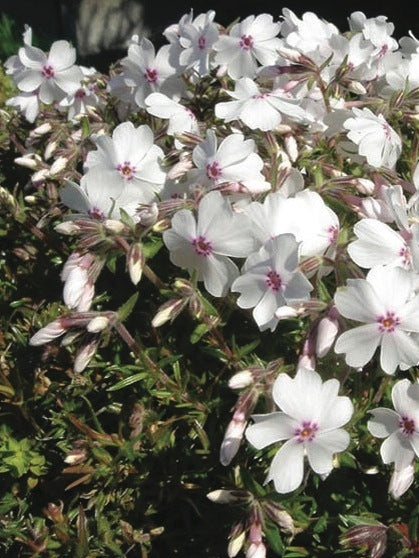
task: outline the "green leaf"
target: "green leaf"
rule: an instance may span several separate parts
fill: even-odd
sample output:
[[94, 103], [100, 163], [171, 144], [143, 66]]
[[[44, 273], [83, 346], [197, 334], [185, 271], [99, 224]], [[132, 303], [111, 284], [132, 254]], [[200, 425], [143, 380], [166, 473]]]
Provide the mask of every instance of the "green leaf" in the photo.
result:
[[272, 522], [266, 521], [263, 530], [266, 537], [269, 543], [270, 548], [278, 555], [283, 556], [285, 548], [280, 535], [279, 530]]
[[191, 334], [190, 337], [190, 341], [192, 344], [196, 344], [209, 330], [210, 329], [208, 325], [202, 323], [197, 326]]
[[155, 239], [151, 242], [144, 242], [142, 246], [143, 247], [143, 251], [146, 259], [150, 259], [160, 250], [163, 245], [163, 241], [159, 238], [160, 239]]
[[123, 379], [107, 389], [107, 391], [111, 392], [120, 390], [132, 385], [144, 379], [145, 378], [147, 378], [148, 374], [144, 372], [141, 372], [136, 374], [129, 377]]
[[121, 306], [119, 308], [117, 312], [118, 312], [119, 318], [121, 322], [125, 321], [129, 316], [133, 310], [138, 299], [139, 293], [140, 292], [136, 292]]

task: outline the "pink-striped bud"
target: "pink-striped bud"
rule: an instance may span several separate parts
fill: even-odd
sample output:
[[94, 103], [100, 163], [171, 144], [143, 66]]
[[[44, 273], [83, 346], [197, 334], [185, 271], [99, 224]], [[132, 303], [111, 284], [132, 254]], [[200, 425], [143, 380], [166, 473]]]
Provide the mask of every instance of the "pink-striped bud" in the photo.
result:
[[243, 370], [233, 375], [229, 380], [228, 384], [231, 389], [242, 389], [252, 385], [254, 381], [254, 377], [250, 369], [246, 369], [248, 370]]
[[247, 424], [247, 420], [244, 414], [236, 411], [226, 430], [220, 449], [220, 463], [225, 466], [229, 465], [239, 449]]
[[74, 363], [73, 369], [75, 373], [79, 373], [83, 371], [96, 353], [98, 347], [100, 342], [100, 335], [90, 335], [85, 341], [79, 349], [75, 358]]
[[64, 334], [66, 329], [62, 324], [61, 320], [57, 319], [50, 323], [46, 326], [42, 328], [29, 339], [29, 344], [33, 346], [38, 346], [47, 343], [56, 338]]
[[227, 552], [229, 558], [235, 558], [242, 548], [245, 541], [246, 536], [246, 532], [243, 527], [242, 522], [234, 525], [230, 533], [229, 537], [229, 541], [228, 545]]
[[145, 262], [145, 257], [142, 246], [141, 242], [137, 242], [132, 244], [127, 255], [127, 265], [131, 281], [135, 285], [137, 285], [141, 279], [144, 266]]

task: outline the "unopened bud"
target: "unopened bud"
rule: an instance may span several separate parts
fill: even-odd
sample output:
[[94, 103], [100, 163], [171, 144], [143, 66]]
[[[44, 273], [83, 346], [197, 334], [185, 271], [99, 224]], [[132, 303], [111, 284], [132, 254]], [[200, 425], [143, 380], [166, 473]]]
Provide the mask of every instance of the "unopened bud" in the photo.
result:
[[58, 157], [51, 166], [49, 170], [49, 176], [53, 177], [54, 176], [58, 174], [63, 170], [64, 170], [67, 164], [68, 160], [67, 158], [63, 157]]
[[254, 376], [250, 370], [242, 370], [231, 377], [228, 384], [231, 389], [242, 389], [247, 387], [251, 385], [254, 381]]
[[131, 280], [134, 285], [138, 284], [142, 276], [143, 269], [145, 262], [145, 257], [141, 243], [138, 242], [131, 245], [129, 251], [127, 255], [127, 264], [130, 277]]
[[36, 155], [29, 154], [24, 156], [15, 158], [14, 161], [17, 165], [28, 168], [32, 170], [36, 170], [38, 168], [40, 160], [40, 156]]
[[249, 496], [247, 491], [238, 489], [234, 490], [218, 489], [207, 494], [208, 499], [215, 503], [222, 504], [229, 504], [241, 502], [248, 500]]
[[228, 466], [238, 451], [247, 425], [247, 420], [244, 414], [240, 414], [236, 412], [229, 424], [226, 430], [225, 435], [220, 448], [220, 461], [223, 466]]
[[412, 484], [414, 479], [415, 469], [414, 464], [412, 463], [400, 470], [395, 469], [391, 477], [388, 490], [390, 495], [397, 500], [409, 489]]
[[359, 95], [364, 95], [368, 92], [367, 91], [360, 81], [352, 80], [346, 84], [349, 91], [350, 91]]
[[94, 318], [87, 324], [86, 329], [91, 333], [97, 333], [104, 330], [105, 329], [109, 326], [109, 319], [105, 316], [97, 316]]
[[246, 536], [246, 532], [245, 532], [241, 523], [234, 526], [230, 535], [229, 540], [227, 551], [229, 558], [235, 558], [242, 548], [245, 541]]
[[55, 231], [61, 234], [69, 235], [76, 234], [80, 231], [80, 227], [73, 222], [71, 221], [65, 221], [61, 223], [60, 223], [54, 227]]
[[79, 373], [83, 371], [96, 353], [101, 338], [97, 335], [91, 335], [80, 348], [76, 356], [74, 363], [73, 369], [75, 373]]
[[64, 458], [64, 462], [70, 465], [76, 465], [85, 461], [86, 457], [86, 453], [84, 449], [74, 449]]
[[181, 298], [183, 299], [172, 299], [168, 301], [161, 305], [156, 314], [152, 320], [152, 326], [156, 328], [159, 327], [168, 321], [173, 321], [181, 312], [185, 306], [188, 300]]
[[332, 310], [329, 314], [320, 320], [317, 327], [316, 346], [315, 351], [317, 356], [321, 358], [327, 354], [332, 346], [339, 330], [339, 324], [337, 318], [337, 312]]
[[297, 159], [299, 154], [297, 142], [295, 138], [292, 134], [286, 134], [284, 137], [284, 142], [286, 151], [290, 160], [294, 163]]
[[47, 343], [56, 338], [64, 334], [66, 330], [63, 326], [61, 320], [57, 319], [50, 323], [46, 326], [42, 328], [29, 339], [29, 344], [33, 346], [38, 346]]
[[49, 174], [49, 170], [47, 169], [41, 169], [33, 174], [31, 178], [31, 179], [34, 184], [41, 183], [45, 181]]
[[50, 132], [52, 129], [52, 127], [50, 123], [44, 123], [37, 127], [33, 130], [30, 132], [30, 136], [33, 137], [39, 137], [45, 134]]
[[272, 521], [278, 525], [282, 531], [291, 534], [295, 534], [296, 530], [294, 524], [294, 522], [291, 516], [283, 507], [278, 504], [274, 502], [266, 502], [263, 506], [265, 511]]
[[138, 212], [139, 222], [145, 227], [150, 227], [155, 225], [157, 221], [158, 217], [159, 211], [157, 203], [152, 203], [149, 207]]
[[103, 223], [104, 229], [115, 234], [119, 234], [123, 232], [125, 228], [125, 224], [118, 220], [109, 219], [106, 219]]
[[57, 147], [57, 143], [56, 141], [52, 141], [47, 144], [47, 145], [44, 152], [44, 159], [47, 160], [51, 158], [53, 154]]

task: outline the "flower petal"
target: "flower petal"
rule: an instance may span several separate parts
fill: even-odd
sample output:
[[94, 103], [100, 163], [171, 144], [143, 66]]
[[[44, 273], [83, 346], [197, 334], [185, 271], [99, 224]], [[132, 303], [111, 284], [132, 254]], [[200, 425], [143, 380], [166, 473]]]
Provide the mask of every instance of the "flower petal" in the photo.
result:
[[297, 424], [292, 418], [281, 412], [273, 412], [273, 413], [262, 415], [253, 415], [252, 419], [256, 422], [248, 427], [245, 433], [246, 438], [255, 448], [259, 450], [271, 444], [290, 438], [294, 435], [294, 431]]
[[349, 434], [344, 429], [338, 429], [333, 431], [318, 434], [312, 442], [307, 442], [305, 446], [307, 453], [309, 463], [312, 469], [318, 474], [323, 475], [330, 473], [333, 468], [333, 455], [338, 452], [344, 451], [348, 447], [350, 440]]
[[266, 482], [273, 480], [276, 491], [280, 493], [288, 493], [298, 488], [301, 484], [303, 480], [304, 468], [304, 446], [291, 439], [282, 446], [276, 454], [271, 463]]
[[391, 409], [383, 408], [379, 407], [369, 412], [374, 416], [368, 421], [367, 426], [372, 435], [379, 438], [383, 438], [388, 436], [399, 429], [399, 416], [396, 412]]

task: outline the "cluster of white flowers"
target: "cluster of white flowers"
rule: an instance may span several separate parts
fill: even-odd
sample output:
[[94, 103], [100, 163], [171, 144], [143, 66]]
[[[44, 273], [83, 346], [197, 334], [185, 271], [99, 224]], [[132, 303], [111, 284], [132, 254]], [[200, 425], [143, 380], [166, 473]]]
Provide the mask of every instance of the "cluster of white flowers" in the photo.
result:
[[[348, 396], [337, 396], [342, 383], [332, 377], [347, 364], [349, 371], [375, 365], [380, 373], [403, 376], [392, 385], [394, 410], [375, 408], [367, 426], [374, 437], [388, 437], [380, 448], [384, 464], [395, 463], [390, 492], [398, 499], [413, 481], [415, 457], [419, 456], [419, 392], [415, 369], [419, 362], [419, 167], [413, 138], [419, 121], [419, 40], [412, 36], [396, 41], [392, 36], [394, 26], [383, 16], [369, 18], [357, 11], [348, 18], [349, 30], [344, 32], [308, 11], [300, 18], [285, 8], [277, 21], [269, 14], [248, 17], [226, 29], [216, 23], [213, 10], [200, 15], [187, 14], [163, 33], [168, 42], [157, 51], [147, 38], [132, 37], [126, 56], [109, 79], [75, 65], [75, 50], [65, 41], [54, 42], [48, 54], [31, 45], [30, 29], [25, 32], [23, 48], [5, 64], [19, 91], [9, 102], [33, 122], [41, 112], [54, 107], [72, 121], [93, 115], [101, 123], [101, 107], [111, 98], [121, 121], [111, 130], [104, 124], [90, 137], [94, 145], [83, 158], [79, 184], [64, 170], [60, 193], [62, 203], [76, 213], [68, 214], [61, 230], [74, 231], [89, 219], [117, 230], [115, 223], [128, 217], [146, 233], [153, 227], [161, 233], [170, 261], [214, 297], [228, 297], [246, 314], [249, 309], [257, 330], [274, 335], [280, 320], [302, 318], [312, 324], [293, 379], [282, 372], [274, 382], [271, 397], [278, 409], [274, 413], [253, 415], [253, 423], [246, 428], [250, 413], [237, 426], [238, 442], [223, 449], [223, 463], [229, 464], [243, 436], [257, 449], [286, 440], [273, 459], [267, 478], [280, 493], [293, 491], [303, 483], [305, 455], [311, 468], [324, 479], [333, 471], [335, 453], [344, 451], [350, 443], [349, 433], [341, 428], [351, 420], [354, 408]], [[64, 299], [68, 306], [87, 312], [93, 300], [92, 258], [76, 254], [63, 272]], [[324, 359], [334, 366], [323, 383], [320, 373]], [[29, 153], [19, 162], [36, 169], [36, 162]], [[104, 82], [99, 97], [97, 80]], [[328, 297], [321, 291], [330, 284]]]

